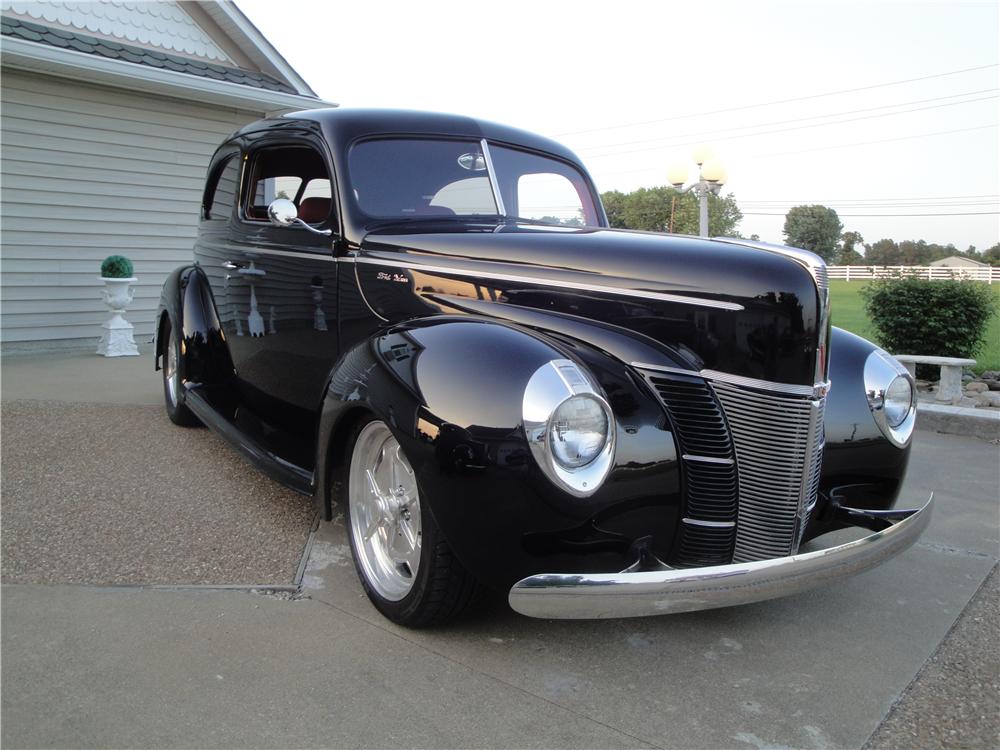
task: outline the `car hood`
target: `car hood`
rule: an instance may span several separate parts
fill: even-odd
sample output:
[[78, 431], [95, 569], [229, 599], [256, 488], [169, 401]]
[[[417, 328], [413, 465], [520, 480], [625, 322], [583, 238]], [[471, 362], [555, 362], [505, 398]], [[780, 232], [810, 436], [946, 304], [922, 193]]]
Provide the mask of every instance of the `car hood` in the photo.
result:
[[470, 312], [506, 318], [505, 307], [531, 308], [556, 315], [588, 319], [652, 340], [674, 354], [679, 352], [693, 369], [714, 369], [775, 382], [813, 384], [822, 312], [815, 281], [806, 266], [774, 250], [738, 244], [738, 240], [715, 240], [608, 229], [499, 225], [468, 226], [439, 223], [384, 228], [366, 235], [357, 258], [357, 278], [363, 295], [374, 310], [390, 322], [441, 312]]

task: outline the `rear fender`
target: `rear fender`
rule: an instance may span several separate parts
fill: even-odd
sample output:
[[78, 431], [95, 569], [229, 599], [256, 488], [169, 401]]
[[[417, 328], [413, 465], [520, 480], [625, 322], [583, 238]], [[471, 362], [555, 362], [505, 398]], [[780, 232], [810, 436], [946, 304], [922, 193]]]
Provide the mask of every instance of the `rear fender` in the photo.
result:
[[233, 376], [234, 367], [208, 280], [201, 268], [194, 265], [181, 267], [171, 272], [164, 284], [161, 294], [155, 351], [155, 368], [160, 369], [167, 342], [164, 338], [165, 324], [168, 319], [172, 330], [181, 330], [181, 378], [186, 382], [210, 385], [225, 383]]

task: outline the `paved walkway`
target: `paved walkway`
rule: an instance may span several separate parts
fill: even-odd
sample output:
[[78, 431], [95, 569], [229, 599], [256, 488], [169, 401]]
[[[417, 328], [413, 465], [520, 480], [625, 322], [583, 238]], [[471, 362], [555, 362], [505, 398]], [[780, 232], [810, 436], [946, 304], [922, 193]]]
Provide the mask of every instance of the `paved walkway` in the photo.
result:
[[[921, 544], [875, 570], [841, 584], [782, 600], [723, 610], [624, 621], [560, 622], [520, 618], [495, 601], [474, 618], [442, 630], [413, 632], [392, 626], [370, 607], [355, 579], [341, 523], [321, 524], [310, 549], [302, 596], [206, 588], [187, 584], [291, 583], [312, 521], [308, 503], [256, 474], [208, 431], [174, 428], [159, 411], [160, 385], [148, 359], [116, 360], [66, 353], [5, 357], [2, 369], [4, 535], [2, 625], [3, 747], [457, 747], [859, 748], [871, 738], [875, 748], [977, 746], [997, 734], [996, 635], [988, 620], [997, 588], [984, 589], [957, 627], [951, 630], [998, 558], [997, 447], [983, 440], [918, 431], [903, 502], [918, 504], [934, 489], [937, 513]], [[109, 412], [127, 423], [120, 430], [104, 427]], [[124, 478], [128, 493], [108, 490]]]

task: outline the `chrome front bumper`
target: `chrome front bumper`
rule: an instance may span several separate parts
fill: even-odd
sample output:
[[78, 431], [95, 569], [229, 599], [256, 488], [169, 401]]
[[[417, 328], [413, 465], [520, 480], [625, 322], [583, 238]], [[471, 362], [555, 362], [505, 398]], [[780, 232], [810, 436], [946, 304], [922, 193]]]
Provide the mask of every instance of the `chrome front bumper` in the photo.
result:
[[884, 515], [907, 516], [889, 527], [855, 541], [829, 548], [774, 559], [709, 567], [601, 574], [541, 574], [528, 577], [515, 584], [509, 594], [509, 605], [517, 612], [531, 617], [566, 619], [614, 618], [676, 613], [744, 604], [789, 595], [870, 569], [911, 546], [929, 525], [933, 503], [933, 495], [921, 509]]

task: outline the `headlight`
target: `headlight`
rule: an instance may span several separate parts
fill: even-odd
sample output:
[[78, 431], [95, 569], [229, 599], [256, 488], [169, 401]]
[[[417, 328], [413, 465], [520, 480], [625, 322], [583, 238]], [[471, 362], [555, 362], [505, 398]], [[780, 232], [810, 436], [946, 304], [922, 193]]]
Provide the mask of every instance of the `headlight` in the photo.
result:
[[594, 493], [603, 483], [613, 463], [615, 439], [615, 422], [610, 407], [591, 378], [571, 360], [551, 360], [534, 372], [525, 389], [522, 406], [525, 431], [533, 456], [544, 474], [558, 486], [577, 497], [585, 497]]
[[608, 419], [602, 404], [589, 395], [576, 395], [565, 400], [556, 409], [549, 421], [548, 438], [554, 459], [564, 468], [575, 469], [586, 465], [598, 456], [607, 442], [609, 426]]
[[902, 424], [909, 412], [912, 402], [913, 391], [908, 378], [903, 376], [897, 376], [885, 391], [884, 398], [884, 408], [887, 422], [890, 427], [897, 428]]
[[876, 349], [867, 357], [864, 368], [864, 380], [867, 400], [874, 420], [884, 435], [899, 448], [905, 446], [911, 437], [915, 424], [915, 411], [913, 384], [910, 375], [903, 366], [882, 349]]

